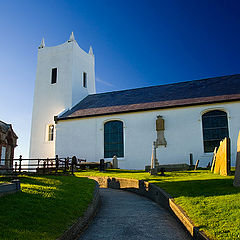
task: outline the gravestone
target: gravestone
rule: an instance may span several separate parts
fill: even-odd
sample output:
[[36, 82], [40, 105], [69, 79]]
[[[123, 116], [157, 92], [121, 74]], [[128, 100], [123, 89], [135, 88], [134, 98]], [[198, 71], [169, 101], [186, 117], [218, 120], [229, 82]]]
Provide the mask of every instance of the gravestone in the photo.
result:
[[216, 159], [217, 147], [215, 147], [213, 155], [212, 163], [211, 168], [211, 172], [215, 171], [214, 170]]
[[199, 160], [197, 160], [195, 166], [194, 170], [197, 170], [199, 164]]
[[106, 162], [105, 164], [105, 168], [108, 169], [112, 168], [112, 166], [113, 166], [111, 162]]
[[214, 168], [214, 172], [215, 174], [219, 174], [222, 176], [228, 176], [230, 173], [230, 139], [228, 138], [226, 138], [220, 142], [220, 145], [217, 151], [216, 156], [215, 164]]
[[16, 190], [19, 191], [21, 190], [20, 180], [19, 179], [15, 179], [11, 181], [12, 183], [16, 184]]
[[72, 159], [72, 165], [75, 166], [77, 165], [77, 160], [76, 156], [73, 156]]
[[100, 164], [99, 168], [101, 168], [98, 170], [102, 171], [105, 171], [105, 163], [104, 159], [100, 159]]
[[118, 167], [118, 160], [116, 155], [114, 156], [113, 157], [112, 163], [113, 165], [113, 169], [117, 169]]
[[158, 171], [157, 172], [157, 168], [154, 168], [150, 169], [150, 174], [153, 175], [157, 175]]
[[190, 166], [194, 165], [193, 164], [193, 155], [194, 154], [190, 153]]
[[236, 187], [240, 187], [240, 130], [239, 133], [237, 143], [237, 147], [236, 162], [235, 176], [233, 184]]
[[72, 166], [71, 171], [72, 169], [72, 175], [75, 170], [76, 170], [77, 160], [76, 156], [73, 156], [72, 159]]

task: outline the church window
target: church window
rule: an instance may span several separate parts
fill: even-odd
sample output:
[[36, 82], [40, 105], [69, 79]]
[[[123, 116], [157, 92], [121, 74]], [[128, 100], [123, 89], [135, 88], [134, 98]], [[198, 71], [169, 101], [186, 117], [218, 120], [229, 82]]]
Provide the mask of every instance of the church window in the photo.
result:
[[83, 87], [86, 88], [87, 88], [87, 73], [85, 72], [83, 72]]
[[51, 84], [55, 84], [57, 81], [57, 68], [53, 68], [52, 71], [52, 73]]
[[124, 157], [124, 153], [123, 134], [123, 122], [114, 120], [115, 121], [110, 121], [105, 123], [104, 126], [104, 158], [111, 158], [116, 155], [118, 157]]
[[48, 141], [53, 141], [54, 139], [54, 125], [49, 125], [48, 128]]
[[206, 113], [202, 115], [203, 138], [204, 148], [204, 152], [208, 153], [209, 152], [213, 152], [215, 148], [219, 146], [221, 140], [225, 139], [224, 138], [229, 136], [228, 128], [228, 124], [227, 113], [223, 111], [218, 110], [214, 110]]

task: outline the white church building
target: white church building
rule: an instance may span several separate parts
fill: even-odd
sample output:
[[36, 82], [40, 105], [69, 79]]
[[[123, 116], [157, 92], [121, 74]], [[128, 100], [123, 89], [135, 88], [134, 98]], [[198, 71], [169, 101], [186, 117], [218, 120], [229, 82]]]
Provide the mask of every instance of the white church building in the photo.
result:
[[60, 157], [71, 157], [75, 155], [79, 158], [84, 158], [88, 161], [111, 160], [114, 155], [118, 157], [120, 169], [144, 169], [145, 165], [150, 165], [153, 142], [157, 140], [156, 121], [160, 115], [164, 122], [161, 132], [164, 144], [157, 147], [157, 158], [160, 164], [176, 164], [189, 163], [189, 154], [193, 153], [193, 161], [200, 160], [201, 166], [206, 166], [211, 159], [214, 149], [224, 137], [231, 137], [231, 146], [232, 166], [235, 162], [237, 135], [240, 128], [240, 74], [155, 86], [120, 91], [116, 91], [97, 94], [95, 87], [95, 63], [93, 51], [91, 46], [88, 53], [82, 50], [78, 45], [72, 33], [68, 41], [58, 46], [52, 47], [45, 47], [44, 39], [38, 49], [38, 58], [33, 109], [30, 149], [30, 158], [53, 158], [56, 154]]

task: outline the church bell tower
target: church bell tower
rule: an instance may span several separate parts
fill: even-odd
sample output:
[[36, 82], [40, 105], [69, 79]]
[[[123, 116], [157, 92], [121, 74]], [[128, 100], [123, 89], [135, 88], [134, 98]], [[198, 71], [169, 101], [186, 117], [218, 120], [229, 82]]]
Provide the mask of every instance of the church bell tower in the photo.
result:
[[32, 120], [30, 144], [30, 152], [29, 156], [31, 159], [46, 158], [51, 158], [55, 157], [55, 130], [54, 117], [67, 110], [72, 108], [77, 103], [88, 95], [96, 93], [95, 86], [95, 61], [91, 45], [88, 53], [82, 50], [78, 45], [72, 32], [68, 41], [60, 45], [52, 47], [46, 47], [43, 39], [38, 49], [38, 56], [33, 105]]

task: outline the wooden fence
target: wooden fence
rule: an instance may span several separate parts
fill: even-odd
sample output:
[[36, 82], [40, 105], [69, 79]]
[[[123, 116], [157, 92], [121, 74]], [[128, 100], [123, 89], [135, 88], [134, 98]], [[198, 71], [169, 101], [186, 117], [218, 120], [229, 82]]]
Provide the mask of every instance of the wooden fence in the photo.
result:
[[64, 171], [62, 172], [72, 171], [72, 172], [77, 169], [85, 169], [86, 167], [91, 168], [99, 167], [100, 163], [98, 162], [88, 162], [87, 163], [85, 159], [79, 159], [74, 156], [70, 158], [69, 157], [65, 158], [59, 158], [57, 154], [55, 158], [37, 159], [23, 159], [21, 155], [18, 159], [0, 159], [0, 172], [6, 172], [15, 173], [19, 174], [25, 172], [34, 172], [42, 174], [50, 173], [55, 171], [56, 173], [60, 170]]

